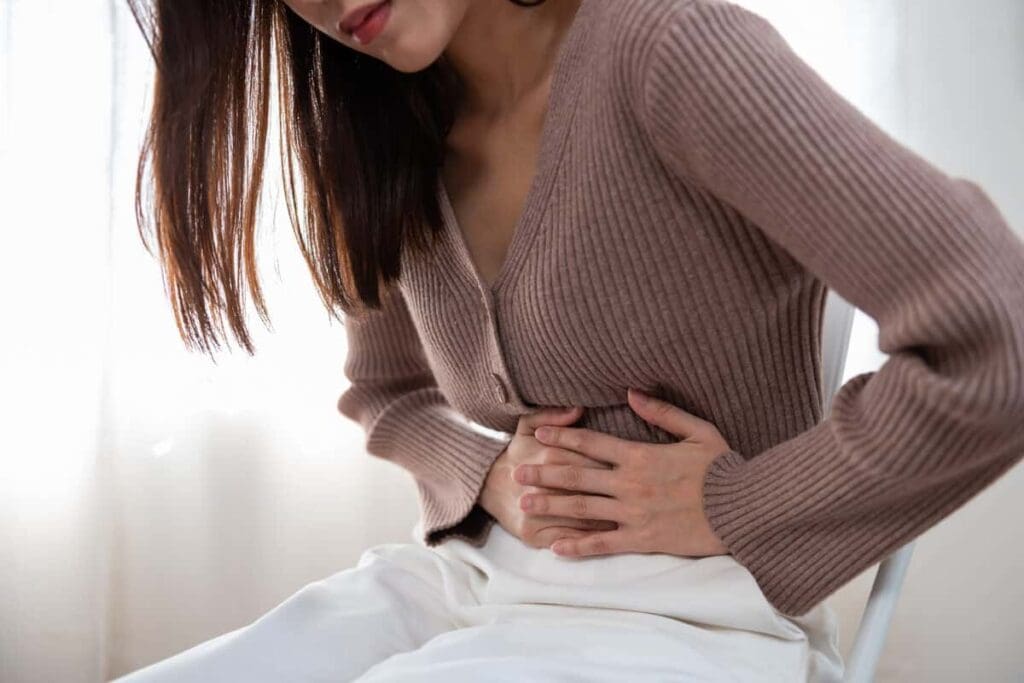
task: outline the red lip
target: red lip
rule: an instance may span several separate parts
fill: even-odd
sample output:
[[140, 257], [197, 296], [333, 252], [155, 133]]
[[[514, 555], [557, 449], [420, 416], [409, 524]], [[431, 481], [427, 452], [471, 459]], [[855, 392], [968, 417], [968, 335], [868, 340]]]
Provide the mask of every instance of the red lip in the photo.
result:
[[339, 28], [346, 33], [352, 33], [373, 10], [384, 4], [388, 0], [380, 0], [379, 2], [371, 3], [355, 9], [348, 13], [339, 23]]

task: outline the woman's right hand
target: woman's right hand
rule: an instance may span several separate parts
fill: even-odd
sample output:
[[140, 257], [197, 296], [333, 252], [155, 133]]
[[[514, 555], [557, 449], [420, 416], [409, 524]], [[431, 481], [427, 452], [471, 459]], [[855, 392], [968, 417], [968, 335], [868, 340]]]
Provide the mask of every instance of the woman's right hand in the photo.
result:
[[479, 497], [479, 503], [505, 529], [532, 547], [548, 547], [557, 539], [582, 537], [593, 530], [611, 530], [619, 527], [615, 521], [585, 519], [551, 515], [528, 515], [519, 506], [520, 497], [530, 492], [574, 493], [568, 490], [521, 484], [514, 480], [510, 474], [521, 463], [542, 464], [576, 464], [581, 466], [610, 469], [612, 465], [578, 453], [545, 445], [534, 438], [535, 429], [546, 424], [561, 426], [571, 425], [582, 415], [581, 406], [570, 407], [545, 408], [520, 416], [515, 435], [507, 447], [492, 464]]

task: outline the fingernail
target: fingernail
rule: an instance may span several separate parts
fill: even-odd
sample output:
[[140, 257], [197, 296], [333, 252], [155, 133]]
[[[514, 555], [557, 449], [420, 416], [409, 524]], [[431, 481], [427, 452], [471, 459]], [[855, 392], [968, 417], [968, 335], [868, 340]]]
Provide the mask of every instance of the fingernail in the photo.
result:
[[648, 403], [648, 397], [642, 392], [633, 388], [629, 388], [638, 404], [644, 405]]

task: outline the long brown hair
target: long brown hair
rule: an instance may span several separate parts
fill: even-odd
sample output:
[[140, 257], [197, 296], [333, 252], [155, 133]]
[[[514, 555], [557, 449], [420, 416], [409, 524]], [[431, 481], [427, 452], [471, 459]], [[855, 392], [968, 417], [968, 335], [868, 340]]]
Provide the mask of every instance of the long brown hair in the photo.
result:
[[[407, 74], [326, 36], [278, 0], [127, 0], [156, 66], [152, 110], [136, 170], [135, 217], [146, 249], [152, 254], [145, 227], [153, 231], [178, 329], [187, 347], [210, 353], [221, 345], [225, 317], [232, 333], [250, 355], [255, 351], [245, 322], [245, 292], [250, 287], [256, 310], [266, 325], [269, 317], [257, 274], [254, 242], [267, 142], [272, 50], [275, 58], [281, 128], [282, 179], [290, 222], [320, 297], [332, 316], [381, 306], [380, 290], [400, 275], [403, 244], [415, 249], [428, 249], [443, 229], [435, 182], [444, 158], [444, 143], [465, 88], [443, 55], [424, 70]], [[510, 0], [530, 7], [544, 0]], [[296, 179], [301, 181], [304, 198], [297, 200]], [[147, 169], [152, 171], [152, 185], [145, 184]]]

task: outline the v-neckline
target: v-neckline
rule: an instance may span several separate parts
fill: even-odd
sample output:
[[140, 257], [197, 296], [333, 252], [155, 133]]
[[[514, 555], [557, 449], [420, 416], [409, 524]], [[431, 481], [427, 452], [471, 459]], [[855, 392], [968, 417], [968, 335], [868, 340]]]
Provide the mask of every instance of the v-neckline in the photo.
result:
[[575, 110], [580, 79], [569, 79], [583, 42], [588, 6], [597, 0], [581, 0], [557, 50], [540, 137], [535, 170], [503, 260], [493, 281], [489, 285], [473, 261], [441, 173], [438, 173], [438, 194], [445, 230], [465, 267], [473, 276], [479, 289], [491, 300], [495, 298], [523, 259], [541, 218], [568, 135], [566, 129]]

